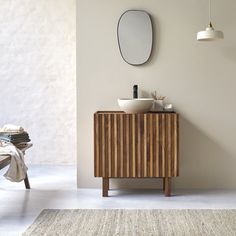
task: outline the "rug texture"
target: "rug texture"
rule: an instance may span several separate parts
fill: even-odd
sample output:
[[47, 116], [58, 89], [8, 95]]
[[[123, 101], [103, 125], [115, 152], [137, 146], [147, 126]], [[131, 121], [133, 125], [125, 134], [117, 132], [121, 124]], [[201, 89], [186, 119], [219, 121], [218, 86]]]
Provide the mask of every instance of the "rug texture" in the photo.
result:
[[24, 236], [87, 236], [111, 236], [115, 235], [130, 236], [171, 236], [205, 236], [209, 235], [216, 236], [236, 236], [236, 210], [126, 210], [120, 209], [112, 210], [108, 209], [104, 210], [95, 210], [91, 209], [87, 210], [80, 209], [72, 210], [49, 210], [43, 210], [35, 221], [27, 230], [23, 235]]

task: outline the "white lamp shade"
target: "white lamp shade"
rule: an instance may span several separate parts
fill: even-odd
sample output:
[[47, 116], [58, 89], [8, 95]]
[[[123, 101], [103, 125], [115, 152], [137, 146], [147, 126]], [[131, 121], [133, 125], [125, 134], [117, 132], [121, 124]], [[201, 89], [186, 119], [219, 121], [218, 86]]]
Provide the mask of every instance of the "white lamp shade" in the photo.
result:
[[214, 41], [219, 39], [223, 39], [224, 37], [224, 35], [222, 31], [218, 31], [214, 30], [214, 28], [210, 26], [208, 26], [205, 31], [202, 31], [198, 32], [197, 36], [197, 40], [200, 41]]

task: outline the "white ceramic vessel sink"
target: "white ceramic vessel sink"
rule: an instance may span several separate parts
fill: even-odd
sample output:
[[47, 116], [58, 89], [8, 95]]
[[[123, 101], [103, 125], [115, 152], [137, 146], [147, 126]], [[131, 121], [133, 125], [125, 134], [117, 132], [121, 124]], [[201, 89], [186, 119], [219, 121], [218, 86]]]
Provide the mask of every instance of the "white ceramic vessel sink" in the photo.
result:
[[150, 98], [142, 98], [134, 99], [120, 98], [122, 99], [118, 99], [118, 103], [122, 111], [126, 112], [127, 113], [142, 113], [150, 111], [151, 107], [152, 108], [154, 100]]

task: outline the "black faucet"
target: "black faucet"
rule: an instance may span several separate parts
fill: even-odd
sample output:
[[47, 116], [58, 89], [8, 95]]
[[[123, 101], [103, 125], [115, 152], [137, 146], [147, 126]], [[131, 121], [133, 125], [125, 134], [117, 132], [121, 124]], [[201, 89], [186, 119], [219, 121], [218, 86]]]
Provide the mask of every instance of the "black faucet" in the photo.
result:
[[133, 99], [137, 99], [138, 97], [138, 85], [134, 85], [133, 88]]

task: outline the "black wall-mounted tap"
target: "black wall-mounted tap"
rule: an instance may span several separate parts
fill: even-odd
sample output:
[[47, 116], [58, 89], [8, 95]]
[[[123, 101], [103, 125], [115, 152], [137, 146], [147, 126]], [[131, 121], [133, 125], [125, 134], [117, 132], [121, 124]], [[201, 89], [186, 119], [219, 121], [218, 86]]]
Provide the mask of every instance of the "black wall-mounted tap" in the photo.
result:
[[134, 85], [133, 88], [133, 99], [137, 99], [138, 97], [138, 85]]

